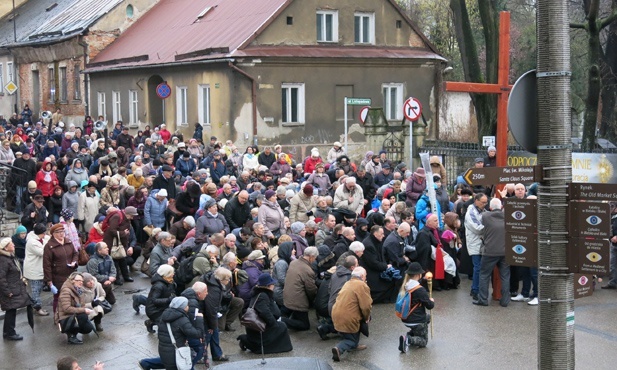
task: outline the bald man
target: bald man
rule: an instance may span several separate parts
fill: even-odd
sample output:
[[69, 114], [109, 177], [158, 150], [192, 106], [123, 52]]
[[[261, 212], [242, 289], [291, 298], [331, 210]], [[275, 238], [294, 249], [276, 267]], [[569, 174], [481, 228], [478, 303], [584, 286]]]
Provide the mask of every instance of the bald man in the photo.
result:
[[418, 234], [416, 244], [417, 260], [425, 271], [432, 271], [433, 262], [431, 258], [432, 250], [431, 246], [436, 247], [439, 242], [434, 235], [433, 230], [438, 229], [439, 225], [438, 215], [432, 213], [427, 219], [424, 227]]
[[386, 256], [386, 260], [395, 268], [399, 270], [402, 276], [404, 275], [407, 269], [410, 259], [405, 255], [404, 251], [406, 243], [406, 239], [409, 235], [411, 231], [410, 225], [406, 222], [402, 222], [397, 229], [389, 234], [384, 241], [384, 251]]

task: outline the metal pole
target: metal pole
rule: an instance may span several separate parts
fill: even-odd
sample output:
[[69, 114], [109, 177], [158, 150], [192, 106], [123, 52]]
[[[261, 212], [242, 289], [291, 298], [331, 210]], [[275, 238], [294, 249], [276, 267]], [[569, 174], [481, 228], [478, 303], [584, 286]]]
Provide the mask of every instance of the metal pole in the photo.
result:
[[538, 223], [537, 227], [538, 243], [538, 293], [539, 305], [537, 326], [538, 334], [537, 369], [562, 369], [567, 370], [575, 368], [574, 299], [573, 274], [568, 270], [567, 256], [570, 246], [567, 232], [568, 208], [567, 185], [571, 181], [571, 111], [570, 88], [571, 65], [568, 0], [539, 0], [537, 6], [537, 70], [538, 164], [544, 168], [544, 179], [540, 181], [538, 189]]
[[409, 123], [410, 124], [409, 131], [409, 146], [410, 160], [408, 169], [411, 171], [413, 171], [413, 121], [410, 120]]
[[165, 123], [166, 118], [165, 99], [163, 99], [162, 102], [162, 108], [163, 112], [162, 123]]
[[348, 124], [347, 119], [348, 121], [347, 106], [347, 97], [345, 97], [344, 100], [344, 132], [345, 148], [345, 152], [348, 156], [349, 155], [348, 148]]

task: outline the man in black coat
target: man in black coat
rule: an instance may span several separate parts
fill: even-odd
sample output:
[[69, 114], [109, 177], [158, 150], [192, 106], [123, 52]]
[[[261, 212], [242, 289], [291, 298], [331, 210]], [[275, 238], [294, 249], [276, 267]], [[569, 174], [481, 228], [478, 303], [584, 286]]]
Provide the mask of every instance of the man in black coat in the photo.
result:
[[20, 214], [22, 209], [27, 205], [23, 203], [22, 199], [24, 194], [27, 190], [28, 182], [34, 180], [36, 176], [36, 165], [35, 161], [31, 159], [31, 154], [27, 151], [22, 154], [22, 157], [15, 159], [13, 163], [14, 168], [11, 171], [11, 175], [15, 182], [15, 186], [16, 204], [15, 213]]
[[440, 242], [435, 238], [433, 230], [439, 227], [438, 215], [433, 214], [428, 217], [424, 227], [420, 231], [417, 236], [416, 246], [417, 256], [416, 262], [420, 264], [423, 270], [428, 271], [432, 271], [433, 269], [434, 263], [431, 257], [432, 251], [432, 246], [436, 247]]
[[367, 213], [371, 208], [371, 203], [375, 196], [377, 188], [375, 185], [373, 177], [370, 173], [367, 173], [364, 167], [360, 166], [356, 171], [355, 176], [352, 176], [356, 178], [356, 183], [362, 188], [364, 196], [366, 203], [364, 209]]
[[32, 198], [32, 203], [28, 205], [24, 208], [23, 213], [21, 220], [21, 224], [26, 228], [28, 232], [32, 231], [35, 225], [39, 223], [47, 224], [48, 213], [47, 209], [43, 205], [44, 201], [44, 197], [41, 195], [37, 195]]
[[206, 330], [204, 318], [197, 313], [203, 314], [205, 311], [205, 300], [208, 294], [207, 284], [201, 282], [195, 282], [192, 287], [184, 290], [180, 295], [188, 299], [188, 304], [189, 310], [188, 315], [194, 327], [200, 330], [202, 334], [200, 338], [188, 338], [188, 345], [195, 351], [195, 355], [193, 358], [193, 363], [197, 363], [203, 356], [204, 352], [204, 347], [202, 341], [205, 335]]
[[271, 147], [270, 146], [266, 146], [263, 152], [258, 155], [258, 163], [261, 165], [265, 166], [269, 169], [276, 161], [276, 156], [272, 151]]
[[411, 231], [410, 225], [403, 221], [399, 226], [398, 229], [390, 233], [384, 242], [384, 247], [386, 260], [390, 262], [394, 268], [398, 269], [403, 276], [406, 271], [409, 263], [409, 258], [405, 255], [404, 250], [406, 243], [406, 239], [409, 235]]
[[133, 150], [134, 148], [134, 142], [133, 137], [129, 134], [129, 130], [128, 127], [123, 127], [121, 134], [118, 135], [116, 139], [117, 147], [124, 147], [125, 149], [129, 149]]
[[373, 303], [390, 302], [395, 299], [397, 293], [394, 287], [394, 282], [379, 278], [380, 275], [393, 265], [387, 263], [385, 257], [383, 248], [384, 232], [383, 227], [375, 225], [370, 229], [370, 234], [363, 242], [365, 249], [360, 261], [360, 265], [366, 269], [367, 273], [367, 283], [370, 288]]
[[175, 199], [177, 194], [176, 190], [176, 186], [173, 177], [173, 167], [166, 165], [164, 165], [161, 174], [154, 179], [153, 184], [153, 189], [167, 189], [167, 200]]
[[248, 201], [249, 195], [247, 191], [244, 190], [239, 192], [237, 196], [229, 201], [225, 207], [224, 211], [224, 215], [226, 220], [229, 225], [231, 230], [243, 227], [243, 226], [250, 218], [250, 206]]
[[183, 218], [189, 216], [194, 216], [199, 208], [199, 204], [201, 192], [201, 189], [198, 183], [190, 182], [187, 186], [185, 192], [181, 192], [177, 197], [176, 202], [176, 207], [178, 211], [183, 213], [178, 218]]
[[345, 227], [342, 231], [341, 237], [337, 239], [337, 242], [335, 246], [332, 251], [335, 255], [335, 259], [337, 259], [343, 254], [348, 251], [351, 244], [355, 239], [355, 230], [351, 227]]
[[201, 279], [208, 287], [208, 294], [205, 300], [205, 308], [204, 319], [207, 330], [205, 344], [210, 347], [211, 354], [214, 361], [228, 361], [228, 357], [224, 356], [220, 346], [218, 320], [217, 315], [222, 303], [223, 295], [225, 289], [224, 285], [230, 284], [231, 278], [231, 271], [219, 266], [216, 270], [204, 274]]

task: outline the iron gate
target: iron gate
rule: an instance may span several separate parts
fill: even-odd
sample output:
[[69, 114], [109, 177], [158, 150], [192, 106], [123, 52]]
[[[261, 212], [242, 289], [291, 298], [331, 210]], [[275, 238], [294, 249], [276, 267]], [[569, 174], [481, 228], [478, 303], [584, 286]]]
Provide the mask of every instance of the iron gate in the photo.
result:
[[398, 163], [404, 161], [405, 140], [404, 131], [404, 127], [400, 126], [389, 126], [385, 128], [388, 133], [382, 145], [387, 154], [387, 158], [391, 160], [394, 163]]

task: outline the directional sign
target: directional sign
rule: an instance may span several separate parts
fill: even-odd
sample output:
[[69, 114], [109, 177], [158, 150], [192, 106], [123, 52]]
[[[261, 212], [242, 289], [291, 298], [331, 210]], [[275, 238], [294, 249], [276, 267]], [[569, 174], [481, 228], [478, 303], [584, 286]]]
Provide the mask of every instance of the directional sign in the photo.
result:
[[602, 275], [608, 275], [610, 268], [610, 241], [606, 239], [574, 238], [570, 238], [571, 244], [568, 249], [567, 262], [570, 272], [578, 273], [576, 272]]
[[570, 198], [573, 199], [594, 200], [617, 201], [617, 186], [613, 184], [585, 183], [570, 183]]
[[537, 199], [532, 199], [505, 198], [504, 205], [505, 227], [507, 232], [528, 232], [535, 229], [537, 222]]
[[593, 295], [593, 283], [591, 275], [578, 274], [574, 274], [574, 298], [576, 299]]
[[349, 105], [355, 105], [370, 106], [371, 104], [372, 103], [370, 98], [346, 98], [346, 103]]
[[422, 106], [419, 100], [415, 98], [409, 97], [405, 102], [403, 106], [404, 114], [407, 119], [411, 121], [415, 121], [419, 119], [421, 115], [422, 111]]
[[578, 237], [611, 238], [611, 216], [610, 205], [607, 203], [595, 203], [584, 201], [571, 201], [569, 210], [570, 220], [570, 226], [569, 228], [570, 236]]
[[371, 106], [365, 106], [360, 109], [359, 118], [362, 123], [365, 123], [370, 107]]
[[541, 176], [541, 171], [539, 166], [527, 166], [523, 167], [495, 167], [473, 168], [468, 169], [463, 177], [469, 185], [492, 185], [500, 183], [532, 183], [540, 180]]
[[156, 93], [159, 98], [164, 99], [168, 98], [171, 94], [171, 89], [167, 82], [161, 82], [156, 88]]
[[527, 233], [512, 233], [506, 232], [505, 250], [506, 256], [506, 261], [510, 266], [514, 266], [537, 267], [537, 238], [535, 234]]

